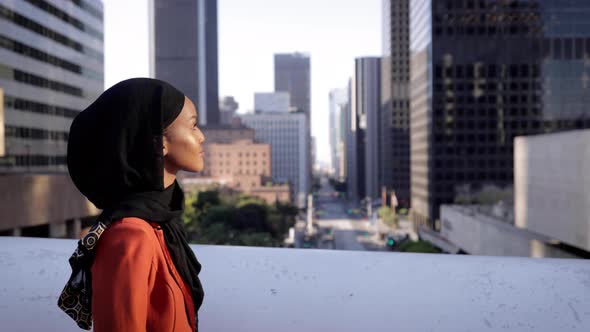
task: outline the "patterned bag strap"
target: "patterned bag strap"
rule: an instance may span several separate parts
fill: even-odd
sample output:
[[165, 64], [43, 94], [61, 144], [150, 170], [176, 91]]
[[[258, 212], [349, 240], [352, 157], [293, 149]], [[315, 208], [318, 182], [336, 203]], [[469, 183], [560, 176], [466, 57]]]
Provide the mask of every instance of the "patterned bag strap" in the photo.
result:
[[70, 265], [72, 269], [72, 273], [61, 294], [58, 300], [58, 307], [74, 320], [80, 328], [87, 330], [92, 329], [91, 300], [91, 284], [90, 267], [94, 249], [100, 237], [107, 227], [103, 222], [97, 221], [83, 238], [79, 241], [76, 249], [69, 260]]

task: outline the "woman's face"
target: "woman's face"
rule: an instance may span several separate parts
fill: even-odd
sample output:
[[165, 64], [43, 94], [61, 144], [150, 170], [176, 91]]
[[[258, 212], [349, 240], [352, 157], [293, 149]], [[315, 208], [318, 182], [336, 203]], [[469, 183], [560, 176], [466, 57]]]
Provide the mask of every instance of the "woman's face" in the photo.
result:
[[197, 126], [197, 113], [194, 104], [189, 98], [185, 97], [184, 106], [177, 118], [165, 129], [163, 137], [163, 143], [164, 165], [167, 171], [174, 174], [180, 170], [194, 172], [198, 172], [204, 170], [204, 160], [203, 143], [205, 139], [204, 135]]

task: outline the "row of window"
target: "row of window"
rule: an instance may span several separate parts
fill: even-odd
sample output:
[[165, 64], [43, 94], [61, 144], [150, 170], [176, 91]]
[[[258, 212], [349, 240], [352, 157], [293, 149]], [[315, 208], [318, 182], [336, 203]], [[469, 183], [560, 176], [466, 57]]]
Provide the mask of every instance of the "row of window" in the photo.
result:
[[41, 103], [19, 98], [6, 95], [4, 98], [5, 107], [18, 110], [41, 114], [55, 115], [67, 118], [75, 118], [79, 112], [78, 110], [52, 105]]
[[67, 84], [55, 81], [33, 74], [29, 73], [0, 64], [0, 77], [5, 79], [12, 80], [22, 83], [32, 85], [38, 87], [49, 89], [78, 97], [85, 97], [83, 90], [77, 87]]
[[[257, 153], [255, 152], [251, 153], [247, 152], [245, 153], [239, 152], [237, 153], [238, 157], [242, 157], [243, 156], [248, 157], [252, 156], [253, 157], [257, 157]], [[232, 155], [228, 152], [225, 153], [221, 152], [216, 155], [223, 159], [224, 156], [229, 158]], [[266, 156], [266, 152], [262, 152], [261, 155], [261, 156], [265, 157]]]
[[469, 36], [473, 35], [482, 36], [492, 36], [496, 35], [503, 36], [508, 35], [531, 36], [537, 36], [541, 31], [541, 27], [532, 27], [525, 25], [493, 26], [495, 25], [487, 26], [480, 25], [478, 26], [449, 26], [444, 29], [440, 27], [435, 27], [434, 32], [435, 36], [445, 35], [449, 36], [456, 35], [465, 35]]
[[[577, 119], [561, 119], [542, 121], [537, 120], [529, 121], [524, 120], [499, 123], [497, 121], [483, 122], [478, 122], [476, 126], [474, 121], [459, 121], [446, 124], [440, 121], [436, 121], [434, 125], [434, 129], [436, 133], [444, 132], [451, 136], [446, 139], [446, 142], [453, 142], [469, 144], [477, 142], [487, 142], [495, 144], [498, 139], [504, 139], [503, 135], [498, 137], [496, 131], [501, 130], [510, 136], [504, 140], [511, 141], [514, 134], [526, 135], [544, 132], [551, 132], [557, 130], [566, 130], [590, 128], [590, 119], [586, 118], [581, 118]], [[445, 136], [441, 134], [435, 134], [435, 141], [441, 142]], [[494, 132], [493, 134], [487, 134], [481, 131], [487, 131], [487, 133]]]
[[93, 16], [101, 21], [103, 21], [103, 13], [87, 3], [86, 1], [82, 0], [70, 0], [71, 2], [75, 4], [82, 9]]
[[495, 10], [503, 8], [514, 10], [517, 9], [538, 9], [540, 4], [536, 1], [523, 1], [513, 0], [509, 1], [501, 0], [448, 0], [444, 3], [446, 10], [459, 9], [484, 9], [488, 10], [495, 9]]
[[[257, 161], [252, 161], [252, 163], [251, 164], [248, 160], [244, 163], [242, 161], [239, 161], [237, 165], [242, 166], [243, 164], [247, 165], [245, 166], [250, 166], [250, 164], [254, 166], [256, 166], [258, 165]], [[231, 165], [230, 161], [226, 161], [225, 164], [223, 161], [219, 161], [221, 162], [213, 163], [221, 166], [225, 165], [229, 166]], [[266, 165], [266, 161], [262, 161], [261, 164], [261, 165], [265, 166]], [[213, 164], [212, 162], [211, 164]]]
[[501, 111], [504, 117], [521, 117], [525, 119], [529, 119], [529, 117], [541, 115], [539, 108], [533, 108], [529, 109], [525, 108], [508, 108], [501, 110], [497, 108], [490, 108], [486, 110], [485, 108], [473, 108], [467, 109], [459, 108], [453, 109], [453, 108], [444, 110], [441, 108], [436, 108], [434, 111], [435, 118], [446, 116], [451, 116], [455, 115], [461, 117], [467, 115], [471, 118], [476, 116], [482, 119], [488, 118], [497, 119]]
[[66, 156], [57, 156], [35, 155], [11, 155], [4, 158], [1, 166], [63, 166], [67, 165], [67, 160]]
[[97, 30], [85, 24], [76, 18], [71, 16], [67, 13], [43, 0], [24, 0], [29, 3], [51, 14], [65, 22], [75, 27], [80, 30], [89, 34], [103, 41], [103, 34]]
[[5, 136], [7, 137], [27, 139], [40, 140], [47, 140], [62, 141], [67, 142], [69, 136], [68, 132], [60, 131], [53, 131], [41, 129], [7, 125], [5, 128]]
[[103, 75], [99, 72], [81, 67], [81, 66], [71, 62], [49, 54], [38, 49], [28, 46], [17, 41], [2, 35], [0, 35], [0, 46], [16, 53], [56, 66], [77, 74], [93, 79], [101, 81], [103, 80]]
[[[508, 172], [502, 172], [500, 169], [495, 172], [489, 172], [465, 173], [458, 173], [454, 174], [449, 172], [444, 174], [436, 174], [433, 178], [439, 183], [445, 183], [454, 184], [458, 181], [508, 181], [512, 180], [512, 173]], [[442, 191], [436, 194], [448, 194], [448, 192]]]
[[516, 11], [510, 10], [508, 11], [493, 11], [477, 12], [473, 11], [459, 12], [445, 12], [442, 15], [438, 13], [434, 15], [434, 26], [458, 24], [475, 24], [479, 25], [502, 24], [522, 24], [535, 25], [542, 21], [539, 13], [528, 11]]
[[73, 40], [66, 36], [60, 33], [46, 27], [1, 5], [0, 6], [0, 17], [12, 22], [20, 26], [59, 43], [86, 55], [96, 59], [102, 63], [104, 60], [103, 54], [91, 48], [84, 46], [78, 42]]
[[436, 64], [434, 72], [435, 78], [465, 78], [470, 79], [475, 77], [482, 78], [494, 78], [498, 77], [519, 78], [536, 78], [540, 76], [540, 69], [538, 64], [491, 64], [487, 65], [480, 63], [472, 63], [474, 64], [458, 65], [444, 67]]
[[498, 168], [503, 169], [507, 168], [512, 167], [512, 161], [507, 158], [501, 160], [489, 159], [485, 159], [473, 160], [472, 158], [468, 160], [459, 159], [457, 160], [446, 160], [444, 163], [440, 160], [436, 160], [434, 163], [434, 167], [439, 170], [443, 167], [449, 169], [456, 168], [458, 169], [466, 167], [470, 168], [475, 166], [479, 167], [488, 168]]
[[268, 175], [265, 171], [259, 170], [239, 170], [223, 169], [219, 169], [211, 170], [206, 167], [204, 173], [204, 174], [208, 176], [229, 175], [259, 175], [263, 176]]
[[482, 83], [478, 84], [468, 83], [449, 83], [444, 85], [439, 83], [435, 84], [435, 91], [439, 92], [453, 90], [457, 92], [461, 92], [463, 91], [467, 93], [472, 92], [476, 87], [479, 89], [486, 90], [495, 91], [499, 90], [505, 93], [517, 93], [528, 92], [529, 89], [533, 89], [537, 91], [541, 90], [542, 86], [540, 82], [527, 82], [529, 81], [517, 82], [511, 81], [511, 83], [507, 83], [499, 84], [495, 82]]
[[434, 98], [435, 105], [440, 105], [446, 103], [452, 104], [454, 103], [461, 104], [465, 103], [470, 104], [475, 104], [476, 102], [480, 105], [487, 102], [489, 104], [494, 105], [498, 105], [498, 103], [509, 103], [513, 105], [517, 104], [521, 104], [528, 105], [529, 103], [538, 104], [541, 102], [541, 98], [537, 95], [529, 96], [525, 94], [519, 95], [504, 96], [499, 94], [486, 95], [482, 94], [478, 97], [474, 97], [473, 95], [462, 96], [464, 95], [459, 95], [458, 97], [448, 96], [438, 96]]

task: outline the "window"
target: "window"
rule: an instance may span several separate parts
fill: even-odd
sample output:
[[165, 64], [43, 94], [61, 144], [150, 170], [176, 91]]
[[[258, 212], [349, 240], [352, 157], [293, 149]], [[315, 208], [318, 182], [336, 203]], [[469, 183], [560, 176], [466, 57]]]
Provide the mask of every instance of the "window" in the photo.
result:
[[563, 53], [564, 59], [569, 60], [571, 60], [573, 56], [573, 44], [572, 39], [568, 38], [566, 39], [564, 39], [563, 48]]
[[80, 111], [76, 110], [63, 107], [40, 103], [28, 100], [5, 95], [5, 104], [7, 108], [11, 108], [22, 111], [25, 111], [42, 114], [47, 114], [65, 117], [68, 118], [74, 118]]
[[[26, 0], [26, 1], [39, 8], [51, 14], [65, 22], [73, 26], [82, 31], [94, 36], [99, 39], [103, 40], [103, 34], [100, 32], [85, 24], [58, 8], [53, 6], [47, 2], [42, 0]], [[102, 16], [99, 11], [95, 11], [95, 13], [91, 13], [94, 15], [102, 21]]]
[[95, 50], [82, 45], [78, 42], [71, 39], [60, 33], [41, 25], [40, 24], [5, 7], [0, 4], [0, 17], [16, 24], [17, 25], [60, 43], [65, 46], [73, 49], [84, 54], [95, 58], [101, 62], [103, 62], [103, 54]]
[[556, 38], [554, 39], [553, 40], [553, 57], [556, 59], [561, 59], [562, 57], [562, 43], [561, 39]]

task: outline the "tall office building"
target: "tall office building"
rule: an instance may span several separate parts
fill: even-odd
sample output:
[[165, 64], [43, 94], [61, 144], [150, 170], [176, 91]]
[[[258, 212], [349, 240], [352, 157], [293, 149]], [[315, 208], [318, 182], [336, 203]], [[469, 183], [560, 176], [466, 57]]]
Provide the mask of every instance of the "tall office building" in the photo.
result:
[[380, 117], [381, 65], [381, 57], [365, 57], [355, 59], [355, 71], [351, 85], [350, 122], [351, 129], [350, 136], [350, 153], [347, 157], [350, 161], [347, 177], [350, 198], [355, 201], [369, 197], [373, 199], [380, 197], [379, 176], [380, 127], [379, 122]]
[[288, 92], [290, 95], [290, 106], [294, 107], [310, 116], [311, 108], [311, 96], [310, 60], [309, 55], [301, 53], [292, 53], [288, 54], [274, 54], [274, 84], [276, 92]]
[[307, 118], [305, 114], [301, 112], [294, 113], [272, 113], [244, 114], [240, 115], [243, 123], [247, 126], [255, 130], [255, 140], [262, 143], [268, 143], [271, 147], [272, 174], [274, 182], [289, 182], [292, 189], [292, 196], [295, 200], [295, 204], [301, 207], [305, 207], [307, 194], [309, 193], [310, 182], [309, 163], [308, 156], [310, 155], [309, 146], [309, 128], [307, 125]]
[[0, 189], [0, 235], [19, 236], [64, 237], [78, 238], [83, 227], [82, 218], [94, 216], [99, 212], [76, 188], [67, 174], [66, 158], [69, 129], [73, 118], [97, 98], [104, 88], [103, 4], [98, 0], [58, 1], [53, 0], [0, 0]]
[[[306, 150], [308, 154], [305, 159], [308, 161], [308, 177], [311, 178], [312, 174], [312, 164], [314, 161], [312, 154], [311, 129], [311, 83], [310, 60], [309, 55], [302, 53], [289, 53], [285, 54], [274, 54], [274, 76], [275, 92], [288, 92], [290, 95], [290, 108], [303, 112], [306, 116], [306, 126], [308, 127], [307, 146]], [[311, 180], [308, 185], [307, 192], [311, 190]]]
[[186, 94], [193, 102], [197, 109], [200, 124], [219, 124], [220, 118], [218, 100], [218, 55], [217, 0], [153, 0], [154, 9], [150, 11], [153, 32], [155, 59], [155, 77], [169, 82]]
[[329, 95], [330, 103], [329, 123], [330, 129], [329, 137], [330, 141], [331, 166], [335, 177], [342, 180], [342, 159], [344, 154], [343, 152], [345, 135], [342, 133], [345, 129], [342, 125], [342, 113], [345, 112], [348, 104], [348, 90], [343, 88], [344, 89], [335, 89], [331, 90]]
[[527, 135], [590, 127], [590, 26], [588, 22], [590, 7], [586, 0], [553, 1], [549, 0], [507, 1], [442, 1], [416, 0], [410, 2], [411, 110], [411, 185], [412, 205], [415, 221], [435, 227], [440, 205], [453, 202], [460, 188], [475, 190], [489, 184], [502, 186], [513, 185], [513, 137]]
[[395, 191], [400, 207], [409, 207], [410, 197], [410, 136], [409, 83], [409, 0], [383, 0], [383, 51], [381, 80], [381, 118], [380, 163], [380, 186], [385, 188], [389, 191]]
[[20, 1], [0, 0], [0, 89], [4, 91], [3, 114], [0, 118], [0, 125], [4, 130], [4, 156], [0, 156], [0, 173], [46, 172], [67, 172], [66, 156], [69, 127], [74, 117], [96, 99], [104, 89], [103, 22], [103, 12], [102, 1], [88, 0], [72, 2], [52, 1]]

